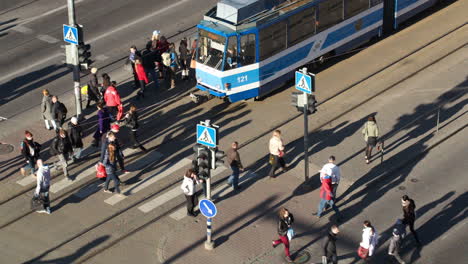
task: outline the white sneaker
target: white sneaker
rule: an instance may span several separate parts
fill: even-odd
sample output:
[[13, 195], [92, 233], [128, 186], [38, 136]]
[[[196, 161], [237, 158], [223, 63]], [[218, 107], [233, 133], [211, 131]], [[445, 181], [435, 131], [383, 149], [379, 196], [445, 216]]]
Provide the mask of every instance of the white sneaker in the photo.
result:
[[47, 213], [47, 211], [43, 209], [42, 210], [38, 210], [35, 212], [40, 213]]

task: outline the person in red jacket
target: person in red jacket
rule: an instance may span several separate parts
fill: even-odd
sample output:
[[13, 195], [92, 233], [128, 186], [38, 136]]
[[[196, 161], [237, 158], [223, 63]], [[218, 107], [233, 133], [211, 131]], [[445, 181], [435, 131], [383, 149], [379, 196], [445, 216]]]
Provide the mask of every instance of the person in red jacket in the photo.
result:
[[138, 92], [138, 96], [140, 96], [144, 98], [144, 92], [145, 86], [149, 81], [146, 73], [141, 60], [142, 59], [138, 58], [135, 61], [135, 70], [137, 74], [137, 77], [140, 83], [140, 91]]
[[332, 188], [332, 183], [331, 176], [327, 175], [326, 175], [321, 179], [322, 183], [320, 191], [320, 197], [321, 199], [319, 204], [317, 213], [313, 213], [313, 215], [315, 215], [319, 218], [320, 218], [324, 209], [327, 205], [331, 207], [335, 212], [339, 221], [341, 220], [341, 216], [339, 211], [334, 202]]
[[107, 88], [104, 94], [104, 99], [106, 103], [107, 108], [114, 118], [117, 116], [118, 110], [118, 106], [121, 105], [121, 99], [116, 87], [117, 86], [115, 81], [112, 81], [110, 86], [108, 87]]

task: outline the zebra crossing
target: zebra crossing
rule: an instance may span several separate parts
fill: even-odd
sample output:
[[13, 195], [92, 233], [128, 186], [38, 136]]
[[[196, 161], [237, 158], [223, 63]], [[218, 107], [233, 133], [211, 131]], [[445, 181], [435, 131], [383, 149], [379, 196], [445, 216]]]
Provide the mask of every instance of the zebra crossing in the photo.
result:
[[[103, 202], [110, 206], [114, 206], [127, 199], [131, 199], [135, 195], [151, 186], [158, 183], [176, 173], [182, 178], [185, 169], [191, 165], [192, 160], [187, 157], [182, 159], [162, 166], [156, 171], [149, 176], [127, 186], [121, 190], [122, 195], [117, 194], [104, 198]], [[68, 188], [79, 185], [86, 179], [91, 179], [95, 177], [95, 164], [85, 168], [71, 180], [62, 176], [50, 186], [50, 192], [56, 194]], [[179, 199], [184, 196], [179, 184], [176, 185], [165, 191], [153, 199], [142, 204], [138, 208], [139, 211], [145, 214], [150, 212], [174, 199]], [[137, 175], [139, 172], [150, 164], [162, 160], [163, 154], [155, 151], [145, 155], [125, 166], [131, 173], [118, 176], [124, 181], [130, 179]], [[77, 197], [82, 199], [92, 195], [103, 189], [103, 181], [95, 181], [81, 188], [72, 194]], [[224, 184], [212, 189], [212, 198], [215, 199], [222, 197], [232, 191], [231, 187]], [[184, 206], [170, 214], [171, 218], [177, 221], [182, 220], [186, 215], [186, 210]], [[239, 185], [257, 177], [256, 173], [250, 172], [242, 172], [239, 179]], [[35, 184], [37, 178], [30, 176], [17, 181], [17, 184], [24, 186]], [[228, 167], [222, 166], [211, 172], [211, 177], [216, 178], [221, 174], [228, 171]], [[131, 155], [139, 151], [134, 149], [126, 149], [123, 151], [125, 156]]]

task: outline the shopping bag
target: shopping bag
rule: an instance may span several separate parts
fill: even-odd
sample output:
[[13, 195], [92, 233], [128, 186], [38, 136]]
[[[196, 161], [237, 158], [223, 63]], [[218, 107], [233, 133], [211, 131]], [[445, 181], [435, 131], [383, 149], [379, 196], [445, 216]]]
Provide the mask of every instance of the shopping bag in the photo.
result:
[[357, 252], [360, 258], [365, 259], [367, 258], [369, 253], [369, 249], [364, 248], [364, 247], [361, 246], [359, 247]]
[[96, 177], [99, 178], [106, 178], [107, 176], [106, 169], [105, 171], [105, 166], [102, 164], [100, 163], [96, 165], [96, 172], [97, 170]]
[[290, 242], [295, 236], [295, 232], [293, 228], [289, 228], [288, 227], [287, 236]]
[[87, 95], [88, 93], [88, 85], [85, 85], [81, 87], [81, 94], [83, 95]]

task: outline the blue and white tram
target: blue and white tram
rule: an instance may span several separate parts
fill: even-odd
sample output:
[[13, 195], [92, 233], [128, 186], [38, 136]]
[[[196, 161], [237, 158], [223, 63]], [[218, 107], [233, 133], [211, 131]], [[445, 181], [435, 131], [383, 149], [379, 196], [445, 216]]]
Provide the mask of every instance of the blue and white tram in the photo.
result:
[[375, 36], [380, 36], [384, 26], [396, 29], [399, 23], [425, 8], [433, 4], [436, 0], [289, 0], [221, 0], [214, 8], [207, 12], [204, 18], [198, 25], [198, 37], [196, 57], [196, 69], [197, 87], [218, 97], [225, 98], [232, 102], [258, 97], [269, 93], [293, 76], [295, 69], [325, 54], [332, 52], [338, 54], [360, 45]]

